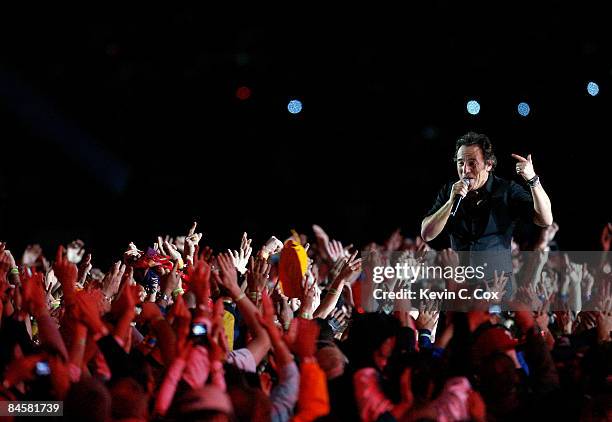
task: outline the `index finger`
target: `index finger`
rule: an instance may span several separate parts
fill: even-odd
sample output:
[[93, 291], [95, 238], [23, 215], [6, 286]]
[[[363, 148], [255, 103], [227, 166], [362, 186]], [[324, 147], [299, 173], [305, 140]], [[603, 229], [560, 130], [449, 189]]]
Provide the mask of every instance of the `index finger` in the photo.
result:
[[190, 229], [189, 230], [188, 235], [190, 236], [194, 234], [197, 226], [197, 222], [195, 221], [194, 221]]
[[522, 162], [526, 162], [529, 161], [525, 158], [519, 155], [515, 154], [511, 154], [513, 158], [514, 158]]

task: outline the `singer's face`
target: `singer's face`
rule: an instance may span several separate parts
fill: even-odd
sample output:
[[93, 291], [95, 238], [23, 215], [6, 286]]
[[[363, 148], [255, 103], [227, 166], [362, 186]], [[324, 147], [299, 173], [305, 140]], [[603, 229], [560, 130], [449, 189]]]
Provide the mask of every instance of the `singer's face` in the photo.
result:
[[482, 149], [477, 145], [471, 145], [469, 146], [461, 146], [457, 152], [456, 161], [458, 174], [460, 179], [466, 178], [471, 179], [469, 190], [476, 190], [483, 186], [486, 182], [491, 168], [491, 164], [486, 164], [484, 160], [484, 155]]

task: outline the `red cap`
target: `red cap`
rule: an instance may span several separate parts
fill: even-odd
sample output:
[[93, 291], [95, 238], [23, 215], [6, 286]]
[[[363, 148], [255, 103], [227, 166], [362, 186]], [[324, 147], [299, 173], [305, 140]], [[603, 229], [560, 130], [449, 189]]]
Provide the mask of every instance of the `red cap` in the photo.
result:
[[511, 333], [505, 329], [500, 327], [493, 327], [487, 329], [480, 334], [476, 340], [473, 347], [473, 353], [475, 358], [480, 359], [484, 358], [496, 352], [504, 352], [515, 348], [519, 343], [517, 339], [513, 338]]

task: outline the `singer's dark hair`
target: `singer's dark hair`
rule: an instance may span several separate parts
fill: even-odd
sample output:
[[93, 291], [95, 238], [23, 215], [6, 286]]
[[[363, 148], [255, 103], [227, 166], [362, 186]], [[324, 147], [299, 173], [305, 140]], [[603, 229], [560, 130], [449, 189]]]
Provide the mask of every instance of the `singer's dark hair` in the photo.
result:
[[487, 136], [483, 134], [479, 134], [474, 132], [469, 132], [459, 138], [456, 142], [456, 146], [454, 159], [456, 160], [457, 152], [461, 146], [465, 146], [478, 145], [483, 152], [485, 162], [490, 162], [492, 166], [492, 172], [495, 168], [497, 163], [496, 157], [493, 151], [493, 147], [491, 142]]

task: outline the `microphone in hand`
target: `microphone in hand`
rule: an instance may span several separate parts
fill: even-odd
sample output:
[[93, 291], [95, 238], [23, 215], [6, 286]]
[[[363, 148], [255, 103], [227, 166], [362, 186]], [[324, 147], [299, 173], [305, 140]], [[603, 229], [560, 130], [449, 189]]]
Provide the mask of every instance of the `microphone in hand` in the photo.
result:
[[460, 205], [462, 200], [465, 196], [472, 180], [468, 178], [463, 178], [460, 182], [464, 185], [458, 189], [456, 187], [459, 183], [458, 181], [453, 189], [456, 193], [455, 194], [451, 211], [450, 216], [454, 217]]

